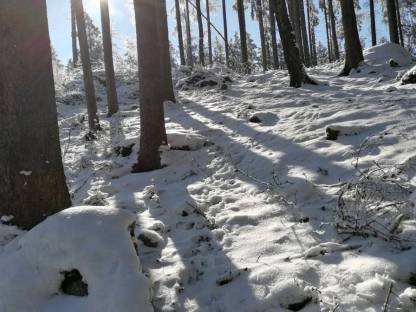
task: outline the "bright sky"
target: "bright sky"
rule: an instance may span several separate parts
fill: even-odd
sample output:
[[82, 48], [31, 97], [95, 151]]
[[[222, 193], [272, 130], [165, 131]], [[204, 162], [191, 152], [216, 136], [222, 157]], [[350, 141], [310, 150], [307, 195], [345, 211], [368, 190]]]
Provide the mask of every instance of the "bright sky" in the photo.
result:
[[[66, 63], [72, 56], [71, 47], [70, 6], [70, 0], [47, 0], [51, 40], [53, 45], [61, 59]], [[118, 48], [118, 53], [123, 53], [125, 39], [135, 40], [135, 33], [133, 19], [132, 0], [109, 0], [112, 27], [114, 35], [114, 40]], [[95, 22], [95, 23], [101, 29], [99, 0], [83, 0], [85, 9]], [[234, 33], [238, 31], [238, 21], [236, 13], [231, 7], [236, 0], [226, 0], [228, 7], [228, 16], [229, 36], [232, 37]], [[369, 46], [370, 34], [369, 17], [367, 1], [361, 1], [365, 2], [361, 13], [364, 17], [362, 30], [360, 35], [366, 42]], [[175, 21], [174, 16], [175, 12], [174, 7], [174, 0], [167, 0], [167, 7], [169, 18], [170, 39], [176, 46]], [[246, 11], [247, 30], [250, 34], [259, 47], [259, 33], [257, 23], [251, 20], [249, 10]], [[217, 9], [211, 13], [213, 24], [222, 31], [222, 21], [221, 0], [210, 0], [217, 4]], [[376, 14], [379, 19], [377, 23], [378, 40], [382, 36], [387, 37], [387, 27], [381, 20], [381, 8], [378, 6]], [[321, 15], [321, 22], [317, 29], [317, 38], [326, 45], [326, 36], [324, 32], [324, 22]], [[192, 28], [196, 33], [196, 22]], [[318, 0], [312, 0], [317, 4]]]

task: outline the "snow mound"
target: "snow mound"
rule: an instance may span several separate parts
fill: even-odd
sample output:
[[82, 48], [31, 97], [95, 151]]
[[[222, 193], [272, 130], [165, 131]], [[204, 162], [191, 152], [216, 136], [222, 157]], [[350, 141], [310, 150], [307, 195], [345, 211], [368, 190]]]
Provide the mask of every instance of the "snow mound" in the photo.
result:
[[178, 150], [198, 150], [205, 146], [207, 146], [211, 143], [204, 137], [198, 134], [187, 133], [177, 132], [171, 132], [167, 134], [168, 143], [171, 149]]
[[416, 309], [416, 289], [412, 287], [409, 287], [405, 289], [403, 293], [399, 295], [400, 300], [402, 305], [402, 308], [406, 310], [404, 311], [415, 311]]
[[[105, 207], [82, 206], [68, 209], [48, 218], [30, 231], [9, 243], [0, 255], [0, 312], [38, 312], [67, 311], [90, 312], [139, 311], [152, 311], [150, 301], [149, 282], [141, 272], [140, 263], [129, 231], [135, 223], [135, 216], [128, 211]], [[88, 287], [86, 296], [64, 295], [64, 278], [75, 270], [82, 275], [82, 285]]]
[[408, 84], [412, 84], [416, 83], [416, 66], [415, 66], [409, 70], [405, 73], [401, 79], [401, 82], [403, 85]]
[[210, 87], [214, 87], [218, 86], [220, 89], [225, 90], [228, 88], [227, 83], [233, 82], [232, 81], [229, 75], [225, 75], [218, 73], [213, 70], [212, 71], [206, 70], [198, 70], [186, 77], [178, 80], [176, 84], [176, 88], [182, 90], [188, 90], [200, 88]]
[[364, 58], [366, 63], [373, 66], [378, 65], [389, 65], [391, 60], [395, 62], [400, 66], [406, 66], [411, 64], [413, 60], [411, 56], [408, 51], [401, 46], [397, 44], [391, 43], [384, 43], [364, 50]]

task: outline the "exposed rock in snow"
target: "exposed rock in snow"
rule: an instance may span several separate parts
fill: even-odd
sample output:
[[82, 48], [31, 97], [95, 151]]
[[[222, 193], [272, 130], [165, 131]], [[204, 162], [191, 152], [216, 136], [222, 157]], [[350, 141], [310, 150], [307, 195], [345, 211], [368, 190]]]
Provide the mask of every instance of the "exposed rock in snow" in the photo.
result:
[[415, 66], [405, 73], [401, 79], [401, 83], [404, 85], [408, 84], [412, 84], [416, 83], [416, 66]]
[[406, 310], [404, 311], [415, 311], [416, 309], [416, 288], [410, 287], [409, 287], [405, 289], [399, 296], [401, 303], [402, 308]]
[[[141, 272], [140, 264], [129, 231], [135, 222], [135, 216], [128, 211], [111, 208], [82, 206], [68, 209], [48, 218], [30, 231], [9, 243], [0, 255], [0, 312], [47, 312], [65, 311], [90, 312], [139, 311], [153, 311], [150, 303], [149, 282]], [[86, 294], [86, 286], [88, 295], [83, 297], [69, 296], [63, 293]], [[83, 292], [79, 292], [78, 285], [83, 285]], [[82, 283], [77, 285], [75, 281], [80, 280], [82, 275]], [[79, 273], [67, 275], [78, 271]]]
[[338, 136], [343, 135], [356, 135], [366, 128], [366, 126], [354, 123], [348, 122], [346, 123], [340, 123], [336, 124], [328, 125], [326, 129], [327, 139], [330, 140], [337, 140]]
[[364, 50], [364, 54], [365, 62], [370, 65], [376, 66], [377, 65], [387, 65], [391, 66], [392, 61], [399, 66], [406, 66], [411, 64], [413, 60], [411, 56], [407, 50], [400, 45], [388, 42], [389, 43], [384, 43]]
[[187, 90], [198, 88], [211, 87], [219, 86], [219, 88], [225, 90], [228, 88], [226, 83], [232, 82], [231, 78], [227, 75], [219, 75], [213, 71], [205, 70], [199, 70], [194, 72], [187, 77], [180, 79], [176, 84], [176, 89]]
[[178, 150], [197, 150], [209, 145], [209, 141], [201, 135], [190, 133], [172, 132], [168, 132], [167, 135], [169, 145], [171, 149]]

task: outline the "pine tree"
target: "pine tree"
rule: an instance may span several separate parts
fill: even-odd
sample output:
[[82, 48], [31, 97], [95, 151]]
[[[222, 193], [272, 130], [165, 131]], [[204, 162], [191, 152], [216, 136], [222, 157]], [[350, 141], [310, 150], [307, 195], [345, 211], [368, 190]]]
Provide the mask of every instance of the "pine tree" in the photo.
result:
[[204, 32], [202, 20], [201, 1], [202, 0], [196, 0], [196, 7], [197, 19], [199, 35], [199, 46], [198, 44], [199, 50], [199, 64], [203, 66], [205, 66], [205, 59], [204, 40]]
[[279, 59], [277, 43], [276, 29], [275, 10], [275, 4], [274, 0], [269, 0], [269, 16], [270, 32], [272, 48], [273, 62], [273, 69], [279, 69], [280, 64]]
[[71, 27], [72, 47], [72, 55], [73, 53], [72, 62], [74, 69], [77, 65], [78, 63], [78, 59], [77, 40], [76, 19], [75, 12], [74, 4], [74, 0], [71, 0]]
[[186, 22], [186, 31], [187, 39], [186, 37], [187, 47], [187, 65], [192, 68], [194, 64], [193, 50], [192, 45], [192, 39], [190, 21], [190, 17], [189, 0], [186, 0], [186, 8], [185, 12]]
[[372, 42], [372, 46], [373, 46], [377, 45], [377, 41], [376, 26], [375, 13], [374, 0], [369, 0], [370, 14], [371, 32]]
[[52, 59], [45, 0], [14, 0], [12, 1], [0, 1], [0, 69], [0, 203], [0, 216], [13, 216], [12, 223], [26, 229], [31, 228], [50, 215], [70, 206], [70, 198], [65, 180], [60, 149], [52, 65]]
[[230, 56], [229, 58], [229, 47], [228, 34], [227, 15], [226, 3], [225, 0], [222, 0], [223, 18], [224, 37], [225, 45], [225, 50], [226, 66], [227, 66], [231, 65], [229, 63]]
[[333, 2], [332, 0], [328, 0], [328, 11], [330, 22], [330, 28], [332, 47], [333, 56], [333, 60], [339, 61], [340, 57], [339, 48], [336, 30], [336, 21], [333, 6]]
[[249, 65], [248, 57], [247, 40], [246, 24], [245, 17], [245, 13], [244, 0], [236, 0], [238, 17], [239, 23], [240, 36], [241, 52], [241, 60], [244, 70], [245, 73], [248, 74], [251, 72]]
[[207, 24], [208, 42], [208, 57], [209, 63], [212, 67], [213, 63], [213, 59], [212, 44], [211, 22], [211, 18], [210, 15], [211, 13], [210, 4], [209, 0], [206, 0], [206, 12]]
[[175, 0], [176, 21], [176, 22], [178, 37], [178, 42], [180, 58], [180, 63], [182, 66], [186, 64], [184, 47], [183, 36], [182, 28], [181, 13], [180, 3], [179, 0]]
[[400, 44], [399, 37], [397, 14], [396, 4], [395, 0], [386, 0], [387, 11], [389, 28], [390, 40], [393, 43]]

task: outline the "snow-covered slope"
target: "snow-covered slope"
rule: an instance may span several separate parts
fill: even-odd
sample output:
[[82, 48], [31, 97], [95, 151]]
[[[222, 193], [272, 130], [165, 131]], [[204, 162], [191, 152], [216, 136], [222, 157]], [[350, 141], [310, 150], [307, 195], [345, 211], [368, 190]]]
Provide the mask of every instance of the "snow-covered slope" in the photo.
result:
[[[105, 97], [103, 87], [98, 84], [103, 132], [93, 141], [85, 141], [86, 125], [82, 120], [86, 109], [68, 98], [68, 92], [61, 96], [59, 104], [62, 145], [68, 182], [76, 204], [101, 205], [126, 209], [136, 213], [141, 263], [152, 283], [153, 305], [157, 311], [381, 311], [386, 299], [390, 311], [412, 311], [416, 309], [415, 292], [416, 228], [412, 190], [415, 186], [416, 127], [415, 86], [403, 86], [395, 80], [398, 72], [410, 68], [411, 63], [397, 69], [382, 65], [390, 58], [365, 65], [349, 77], [334, 77], [340, 68], [321, 66], [310, 71], [319, 82], [319, 86], [305, 86], [299, 89], [289, 88], [287, 73], [280, 71], [243, 77], [233, 76], [227, 87], [188, 88], [178, 93], [178, 103], [166, 103], [167, 128], [173, 149], [162, 151], [165, 168], [149, 173], [131, 174], [131, 166], [137, 161], [139, 121], [136, 85], [128, 81], [120, 82], [118, 87], [122, 111], [110, 119], [105, 119]], [[359, 228], [351, 226], [351, 220], [355, 220]]]

